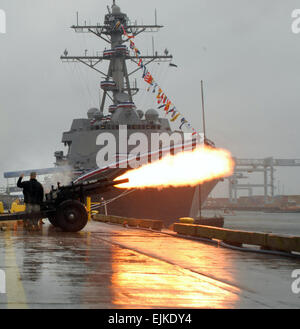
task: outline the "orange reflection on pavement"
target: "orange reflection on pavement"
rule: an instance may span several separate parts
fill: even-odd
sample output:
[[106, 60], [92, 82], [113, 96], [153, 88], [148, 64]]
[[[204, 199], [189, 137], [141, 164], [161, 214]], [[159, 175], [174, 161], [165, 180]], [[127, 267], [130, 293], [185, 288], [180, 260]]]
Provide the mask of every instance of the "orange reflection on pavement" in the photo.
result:
[[113, 273], [112, 278], [113, 304], [119, 307], [132, 308], [225, 308], [234, 306], [238, 298], [238, 289], [181, 268], [131, 251], [115, 248], [112, 255], [112, 267]]

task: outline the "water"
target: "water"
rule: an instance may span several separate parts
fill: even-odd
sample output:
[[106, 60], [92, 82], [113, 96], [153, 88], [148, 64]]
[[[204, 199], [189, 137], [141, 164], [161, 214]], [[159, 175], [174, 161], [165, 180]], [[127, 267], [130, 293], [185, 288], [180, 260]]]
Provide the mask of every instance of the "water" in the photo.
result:
[[207, 210], [202, 212], [204, 216], [209, 216], [220, 215], [224, 216], [224, 228], [249, 231], [272, 233], [288, 235], [300, 236], [300, 213], [266, 213], [262, 212], [240, 211], [236, 211], [232, 214], [225, 214], [221, 211], [215, 211]]

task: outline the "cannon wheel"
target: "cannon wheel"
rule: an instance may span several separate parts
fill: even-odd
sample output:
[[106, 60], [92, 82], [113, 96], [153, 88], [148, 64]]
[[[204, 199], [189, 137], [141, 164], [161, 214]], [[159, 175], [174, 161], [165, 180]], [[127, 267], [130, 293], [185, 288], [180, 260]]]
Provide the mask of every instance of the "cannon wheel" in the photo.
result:
[[88, 215], [84, 205], [78, 201], [70, 200], [62, 202], [59, 206], [57, 210], [56, 217], [57, 226], [58, 226], [63, 230], [69, 232], [77, 232], [83, 229], [86, 225], [88, 221]]

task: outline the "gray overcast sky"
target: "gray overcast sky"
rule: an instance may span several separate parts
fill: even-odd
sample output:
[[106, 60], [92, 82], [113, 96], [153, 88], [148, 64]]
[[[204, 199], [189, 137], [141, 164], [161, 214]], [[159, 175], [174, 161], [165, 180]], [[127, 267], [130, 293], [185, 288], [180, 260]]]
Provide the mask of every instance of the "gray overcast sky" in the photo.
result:
[[[154, 9], [158, 9], [158, 22], [166, 27], [154, 37], [157, 51], [162, 51], [167, 47], [174, 56], [178, 69], [155, 65], [150, 69], [179, 110], [185, 114], [194, 127], [200, 129], [201, 125], [200, 100], [200, 79], [205, 81], [207, 128], [209, 137], [219, 146], [229, 149], [234, 156], [262, 158], [270, 156], [292, 158], [300, 158], [300, 110], [299, 80], [300, 36], [291, 32], [292, 10], [300, 7], [299, 1], [285, 0], [188, 0], [183, 1], [165, 0], [117, 0], [117, 3], [128, 16], [139, 23], [154, 23]], [[76, 34], [69, 27], [75, 23], [75, 12], [79, 11], [80, 21], [90, 23], [102, 22], [107, 10], [105, 6], [113, 1], [106, 0], [1, 0], [0, 9], [7, 11], [7, 35], [0, 34], [0, 153], [0, 182], [4, 183], [3, 172], [8, 171], [52, 166], [54, 161], [53, 151], [64, 149], [60, 142], [62, 132], [69, 129], [73, 118], [84, 117], [89, 107], [98, 105], [98, 97], [100, 77], [95, 73], [79, 65], [62, 64], [59, 58], [66, 47], [70, 54], [84, 54], [85, 48], [91, 53], [105, 49], [105, 42], [91, 35]], [[287, 193], [300, 194], [300, 168], [278, 169], [277, 174]], [[151, 34], [144, 34], [144, 38], [138, 37], [135, 44], [145, 53], [151, 52]], [[136, 100], [139, 106], [153, 107], [155, 102], [144, 91]], [[140, 87], [145, 88], [139, 73], [136, 77]]]

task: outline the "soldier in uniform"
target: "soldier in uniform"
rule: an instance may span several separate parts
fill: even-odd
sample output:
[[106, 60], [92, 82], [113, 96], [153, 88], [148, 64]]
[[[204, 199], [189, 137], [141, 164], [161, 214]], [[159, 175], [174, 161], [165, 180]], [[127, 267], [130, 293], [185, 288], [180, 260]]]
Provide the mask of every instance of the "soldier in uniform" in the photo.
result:
[[[22, 174], [19, 178], [17, 185], [18, 187], [23, 189], [24, 199], [24, 200], [26, 207], [26, 212], [29, 213], [33, 213], [40, 212], [40, 206], [43, 201], [44, 196], [44, 192], [43, 187], [37, 180], [35, 171], [30, 174], [30, 179], [31, 180], [22, 182], [22, 180], [24, 176], [24, 174]], [[33, 219], [29, 221], [30, 224], [32, 229], [35, 230], [39, 229], [38, 222], [40, 221], [37, 219]], [[26, 221], [24, 223], [25, 227], [27, 226]]]

